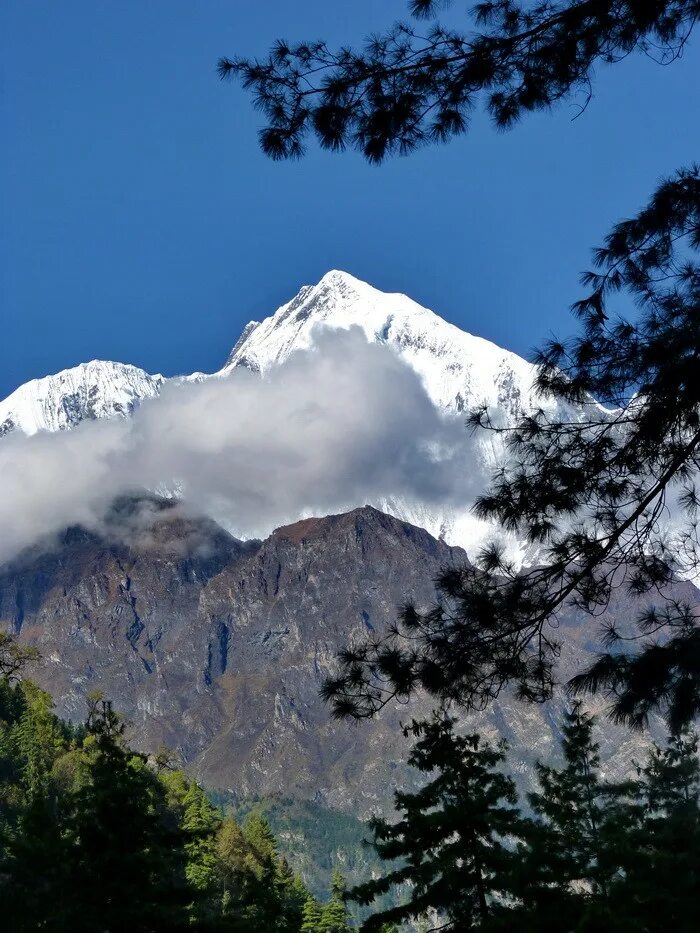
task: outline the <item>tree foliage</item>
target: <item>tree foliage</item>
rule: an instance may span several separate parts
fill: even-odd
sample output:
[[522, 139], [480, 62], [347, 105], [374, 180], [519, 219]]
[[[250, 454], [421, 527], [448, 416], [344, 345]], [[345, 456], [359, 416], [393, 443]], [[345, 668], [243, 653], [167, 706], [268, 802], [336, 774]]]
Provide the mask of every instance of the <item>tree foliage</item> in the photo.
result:
[[[537, 386], [544, 397], [540, 410], [524, 415], [516, 426], [495, 427], [484, 409], [473, 413], [472, 426], [505, 434], [510, 458], [495, 475], [491, 489], [476, 502], [476, 514], [514, 532], [538, 549], [535, 564], [518, 570], [496, 546], [485, 549], [472, 564], [443, 573], [438, 582], [439, 602], [425, 613], [409, 605], [387, 637], [359, 643], [341, 653], [341, 674], [325, 684], [324, 692], [338, 716], [370, 717], [394, 697], [405, 698], [420, 687], [439, 699], [481, 709], [510, 683], [524, 699], [541, 701], [551, 696], [559, 647], [556, 630], [562, 613], [573, 608], [599, 615], [617, 590], [637, 600], [636, 627], [623, 631], [609, 626], [600, 633], [606, 651], [571, 683], [576, 692], [607, 690], [615, 719], [642, 726], [653, 709], [666, 712], [674, 728], [700, 714], [700, 634], [696, 596], [670, 584], [699, 570], [697, 478], [700, 464], [700, 263], [700, 171], [694, 166], [663, 182], [640, 214], [615, 226], [603, 247], [595, 252], [595, 269], [582, 277], [589, 293], [574, 306], [584, 331], [570, 342], [553, 341], [540, 352]], [[614, 298], [637, 307], [634, 318], [614, 313]]]
[[697, 927], [696, 903], [700, 890], [700, 806], [700, 771], [697, 736], [689, 731], [671, 734], [665, 747], [653, 747], [636, 776], [616, 785], [604, 781], [593, 735], [594, 721], [577, 702], [563, 717], [560, 761], [536, 766], [537, 789], [529, 794], [526, 813], [517, 806], [514, 784], [504, 772], [504, 753], [482, 743], [478, 736], [459, 736], [449, 718], [413, 724], [418, 738], [410, 761], [431, 779], [416, 794], [396, 793], [397, 821], [373, 820], [375, 847], [389, 862], [385, 876], [351, 890], [350, 897], [366, 904], [392, 886], [401, 885], [411, 896], [394, 910], [378, 910], [361, 928], [368, 931], [382, 930], [384, 922], [412, 918], [424, 930], [542, 933], [597, 933], [602, 930], [662, 932], [670, 928], [688, 933]]
[[607, 899], [611, 871], [606, 850], [606, 841], [613, 811], [599, 769], [598, 747], [591, 736], [594, 723], [577, 702], [565, 715], [562, 727], [562, 767], [538, 763], [536, 767], [538, 790], [528, 795], [529, 808], [534, 818], [527, 822], [518, 848], [511, 886], [511, 892], [519, 906], [524, 928], [542, 930], [577, 929], [583, 909], [582, 896], [599, 903]]
[[501, 893], [500, 884], [508, 873], [507, 865], [513, 857], [504, 840], [518, 832], [517, 794], [513, 781], [498, 770], [504, 759], [504, 751], [482, 743], [478, 735], [459, 736], [454, 732], [455, 720], [438, 714], [429, 722], [414, 722], [412, 728], [418, 739], [408, 761], [431, 779], [416, 793], [398, 791], [395, 796], [396, 808], [400, 815], [396, 823], [374, 818], [371, 824], [377, 851], [384, 859], [397, 861], [397, 865], [386, 876], [356, 887], [351, 893], [352, 898], [366, 906], [396, 885], [411, 884], [411, 896], [408, 903], [373, 914], [362, 929], [381, 931], [384, 924], [418, 918], [427, 912], [438, 911], [445, 916], [447, 925], [440, 929], [469, 930], [486, 921], [492, 901]]
[[[0, 911], [4, 930], [20, 933], [41, 929], [57, 933], [104, 930], [156, 933], [180, 930], [216, 931], [301, 933], [304, 907], [310, 895], [303, 881], [278, 854], [277, 843], [264, 817], [254, 813], [243, 826], [214, 807], [200, 786], [172, 765], [172, 756], [161, 751], [152, 759], [131, 749], [126, 740], [126, 724], [99, 693], [89, 696], [86, 724], [75, 728], [56, 718], [50, 696], [13, 670], [0, 677]], [[337, 877], [329, 903], [317, 907], [328, 920], [319, 933], [345, 933], [337, 920], [346, 912]]]
[[[263, 152], [276, 159], [302, 156], [306, 136], [313, 134], [324, 148], [336, 151], [352, 145], [374, 163], [389, 154], [409, 152], [424, 143], [443, 141], [468, 130], [470, 114], [481, 101], [498, 127], [508, 128], [524, 113], [545, 109], [578, 93], [583, 108], [592, 94], [594, 67], [616, 62], [634, 52], [643, 52], [664, 63], [678, 57], [700, 12], [699, 0], [575, 0], [522, 4], [509, 0], [484, 0], [472, 9], [468, 31], [438, 24], [400, 23], [385, 34], [371, 37], [360, 51], [346, 46], [335, 51], [324, 41], [290, 43], [278, 40], [265, 60], [221, 58], [218, 66], [221, 77], [238, 77], [268, 121], [260, 136]], [[418, 21], [432, 18], [440, 5], [434, 0], [411, 0], [410, 11]]]

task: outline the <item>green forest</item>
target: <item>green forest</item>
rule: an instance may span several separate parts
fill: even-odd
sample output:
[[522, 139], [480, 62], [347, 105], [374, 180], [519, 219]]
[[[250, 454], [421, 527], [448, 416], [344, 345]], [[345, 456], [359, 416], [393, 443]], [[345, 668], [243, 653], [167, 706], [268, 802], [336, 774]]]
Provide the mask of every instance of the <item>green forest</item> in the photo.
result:
[[[342, 873], [326, 859], [328, 896], [317, 899], [300, 873], [319, 861], [311, 851], [313, 810], [289, 800], [269, 807], [277, 824], [303, 842], [290, 861], [283, 856], [261, 804], [237, 807], [219, 807], [198, 783], [173, 764], [167, 749], [149, 756], [128, 747], [125, 722], [102, 695], [90, 695], [85, 723], [75, 727], [55, 716], [51, 696], [20, 675], [23, 650], [4, 635], [0, 705], [0, 910], [9, 931], [279, 931], [283, 933], [343, 933], [354, 928], [391, 933], [401, 930], [657, 930], [669, 923], [675, 931], [696, 930], [696, 907], [700, 884], [700, 771], [697, 736], [687, 728], [671, 734], [665, 747], [652, 746], [648, 758], [626, 782], [607, 783], [601, 772], [592, 717], [574, 702], [561, 725], [562, 743], [559, 765], [539, 764], [536, 769], [537, 789], [521, 800], [508, 770], [506, 745], [491, 746], [475, 734], [463, 735], [444, 711], [404, 729], [414, 744], [408, 761], [424, 778], [417, 792], [396, 791], [393, 818], [370, 820], [366, 834], [374, 855], [370, 878], [348, 890]], [[333, 838], [332, 821], [326, 817], [324, 828]]]
[[0, 913], [6, 931], [166, 931], [183, 929], [209, 931], [270, 931], [341, 933], [349, 928], [349, 911], [344, 899], [345, 883], [339, 871], [330, 871], [326, 880], [330, 890], [325, 903], [316, 899], [285, 859], [260, 807], [251, 808], [242, 823], [212, 803], [199, 784], [173, 765], [166, 749], [150, 757], [130, 748], [125, 737], [126, 725], [107, 699], [96, 693], [88, 698], [86, 723], [75, 727], [54, 715], [52, 698], [28, 679], [18, 679], [17, 660], [22, 653], [9, 636], [2, 636], [3, 672], [0, 682]]

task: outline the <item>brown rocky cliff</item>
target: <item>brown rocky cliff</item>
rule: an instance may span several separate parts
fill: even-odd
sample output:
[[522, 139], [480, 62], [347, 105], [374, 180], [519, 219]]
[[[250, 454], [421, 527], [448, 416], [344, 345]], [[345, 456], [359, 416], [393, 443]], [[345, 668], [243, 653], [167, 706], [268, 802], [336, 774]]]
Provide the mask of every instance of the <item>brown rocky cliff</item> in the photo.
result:
[[[443, 567], [467, 559], [463, 551], [449, 547], [422, 530], [366, 506], [341, 515], [307, 519], [276, 530], [266, 541], [241, 544], [209, 520], [186, 515], [174, 504], [148, 499], [146, 510], [127, 501], [119, 503], [101, 535], [71, 528], [52, 549], [36, 549], [0, 571], [0, 624], [39, 647], [43, 660], [32, 676], [55, 696], [59, 713], [78, 722], [84, 717], [86, 692], [100, 688], [130, 720], [133, 739], [148, 750], [164, 742], [210, 787], [247, 796], [284, 791], [364, 813], [389, 802], [395, 786], [409, 779], [404, 764], [407, 746], [398, 725], [427, 706], [387, 708], [378, 720], [357, 725], [334, 722], [318, 694], [323, 678], [333, 671], [338, 648], [371, 631], [382, 632], [408, 598], [427, 606], [434, 600], [433, 580]], [[510, 741], [513, 766], [524, 774], [535, 757], [549, 757], [557, 743], [557, 720], [563, 697], [545, 706], [524, 706], [505, 695], [484, 714], [470, 717], [467, 726]], [[601, 733], [603, 756], [610, 773], [623, 774], [640, 751], [643, 739], [607, 723]], [[578, 665], [595, 649], [589, 622], [572, 619], [561, 627], [565, 666]], [[618, 596], [609, 611], [623, 615], [630, 610]]]

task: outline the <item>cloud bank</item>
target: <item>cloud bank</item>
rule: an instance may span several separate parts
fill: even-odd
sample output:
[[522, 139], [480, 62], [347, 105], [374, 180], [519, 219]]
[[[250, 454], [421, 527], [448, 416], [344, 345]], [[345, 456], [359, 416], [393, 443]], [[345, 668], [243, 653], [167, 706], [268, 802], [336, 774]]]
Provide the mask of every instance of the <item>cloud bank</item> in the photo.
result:
[[358, 327], [345, 331], [317, 331], [313, 348], [297, 352], [262, 378], [241, 368], [225, 378], [211, 378], [199, 383], [167, 383], [160, 398], [145, 401], [130, 420], [84, 423], [72, 431], [28, 437], [11, 435], [0, 442], [0, 561], [6, 561], [31, 544], [74, 523], [97, 529], [115, 496], [136, 490], [175, 491], [190, 507], [214, 517], [239, 537], [264, 536], [277, 526], [309, 514], [319, 514], [395, 499], [415, 500], [438, 507], [463, 506], [473, 495], [468, 439], [462, 422], [435, 409], [417, 374], [389, 348], [369, 343]]

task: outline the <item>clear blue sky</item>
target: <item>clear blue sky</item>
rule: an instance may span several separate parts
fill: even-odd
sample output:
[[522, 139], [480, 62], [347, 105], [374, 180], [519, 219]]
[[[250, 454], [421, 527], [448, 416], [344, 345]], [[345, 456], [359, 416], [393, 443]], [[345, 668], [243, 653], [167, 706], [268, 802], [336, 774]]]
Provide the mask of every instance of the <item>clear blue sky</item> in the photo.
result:
[[271, 163], [256, 148], [259, 118], [238, 86], [219, 83], [214, 66], [220, 54], [263, 53], [275, 37], [355, 41], [404, 15], [404, 0], [353, 1], [129, 0], [5, 0], [0, 11], [0, 210], [0, 397], [25, 380], [93, 358], [119, 359], [168, 374], [218, 368], [247, 320], [266, 314], [330, 268], [342, 268], [386, 290], [402, 290], [464, 328], [524, 354], [550, 331], [569, 331], [568, 304], [579, 296], [578, 274], [611, 223], [641, 206], [659, 176], [700, 156], [699, 34], [680, 62], [664, 69], [640, 57], [599, 72], [595, 98], [583, 116], [572, 122], [573, 106], [528, 118], [512, 132], [499, 134], [480, 118], [466, 138], [373, 168], [355, 154], [331, 155], [314, 150], [300, 163]]

